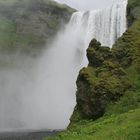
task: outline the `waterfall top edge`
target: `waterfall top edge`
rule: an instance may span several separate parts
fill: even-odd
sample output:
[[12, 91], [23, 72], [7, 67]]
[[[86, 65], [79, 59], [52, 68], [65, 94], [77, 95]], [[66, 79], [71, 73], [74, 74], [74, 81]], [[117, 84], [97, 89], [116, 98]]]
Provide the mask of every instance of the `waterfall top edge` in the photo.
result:
[[85, 38], [86, 46], [88, 46], [89, 42], [94, 38], [100, 42], [101, 42], [102, 46], [107, 46], [111, 48], [112, 48], [112, 46], [118, 38], [122, 36], [122, 35], [126, 30], [127, 29], [126, 9], [128, 0], [124, 0], [121, 2], [116, 2], [109, 6], [108, 6], [105, 8], [93, 10], [81, 11], [74, 12], [69, 23], [70, 26], [74, 26], [72, 27], [76, 30], [75, 31], [82, 33]]
[[100, 8], [91, 10], [79, 10], [73, 13], [81, 13], [92, 12], [92, 13], [96, 12], [100, 12], [108, 9], [114, 6], [123, 5], [121, 4], [127, 5], [128, 4], [128, 0], [124, 0], [121, 2], [116, 2], [104, 8]]

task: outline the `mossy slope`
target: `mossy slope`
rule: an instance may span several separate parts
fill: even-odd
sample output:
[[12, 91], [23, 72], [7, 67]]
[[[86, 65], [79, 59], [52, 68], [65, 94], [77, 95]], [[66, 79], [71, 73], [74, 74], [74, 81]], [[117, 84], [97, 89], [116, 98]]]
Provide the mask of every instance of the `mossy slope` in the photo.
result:
[[109, 117], [105, 117], [98, 120], [99, 121], [92, 122], [94, 121], [82, 122], [80, 123], [75, 126], [76, 127], [72, 129], [67, 131], [68, 132], [63, 132], [56, 137], [48, 138], [44, 139], [47, 140], [139, 140], [140, 138], [140, 133], [139, 135], [140, 129], [140, 109], [136, 109], [138, 110], [133, 110], [126, 113], [117, 115], [113, 115]]

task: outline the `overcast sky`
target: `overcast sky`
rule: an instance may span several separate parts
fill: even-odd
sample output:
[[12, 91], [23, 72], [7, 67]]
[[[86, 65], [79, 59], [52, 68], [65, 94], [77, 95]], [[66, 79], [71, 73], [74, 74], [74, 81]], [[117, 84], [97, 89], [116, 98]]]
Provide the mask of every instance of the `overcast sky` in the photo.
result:
[[90, 10], [102, 8], [112, 4], [118, 1], [125, 1], [123, 0], [55, 0], [62, 3], [65, 3], [70, 6], [76, 9], [81, 10]]

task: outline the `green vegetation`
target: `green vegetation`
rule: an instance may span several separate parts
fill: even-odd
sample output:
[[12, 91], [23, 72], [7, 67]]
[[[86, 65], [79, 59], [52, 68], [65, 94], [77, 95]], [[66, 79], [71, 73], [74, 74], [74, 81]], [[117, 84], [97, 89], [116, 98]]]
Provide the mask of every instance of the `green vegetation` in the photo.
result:
[[85, 68], [81, 70], [77, 80], [77, 88], [78, 86], [77, 95], [77, 108], [82, 117], [87, 119], [96, 119], [100, 117], [105, 113], [105, 109], [107, 105], [111, 102], [116, 102], [126, 91], [130, 89], [132, 85], [124, 69], [119, 65], [118, 64], [116, 60], [116, 55], [109, 48], [101, 47], [100, 43], [93, 39], [91, 42], [87, 51], [87, 55], [89, 62], [89, 67]]
[[112, 49], [106, 48], [101, 47], [101, 44], [94, 39], [91, 42], [87, 51], [87, 55], [89, 62], [88, 68], [83, 68], [80, 72], [77, 81], [77, 105], [73, 114], [71, 118], [71, 123], [68, 129], [56, 136], [49, 138], [44, 139], [47, 140], [140, 140], [140, 76], [140, 0], [129, 0], [128, 5], [128, 30], [117, 40]]
[[135, 109], [137, 110], [132, 110], [126, 113], [117, 115], [113, 115], [109, 117], [105, 117], [100, 119], [99, 120], [94, 122], [92, 121], [86, 122], [82, 122], [78, 124], [72, 129], [65, 132], [60, 133], [57, 137], [47, 138], [44, 140], [139, 140], [140, 138], [140, 133], [139, 135], [140, 129], [140, 109]]
[[68, 21], [71, 15], [75, 10], [65, 5], [62, 5], [55, 2], [51, 0], [0, 0], [0, 52], [6, 51], [11, 52], [19, 51], [28, 52], [40, 52], [45, 45], [47, 41], [48, 41], [53, 37], [60, 27], [62, 23], [64, 23]]
[[[20, 49], [28, 51], [29, 50], [30, 50], [33, 45], [35, 50], [37, 48], [34, 46], [40, 45], [42, 45], [42, 42], [40, 42], [44, 40], [32, 34], [23, 35], [19, 33], [16, 33], [16, 24], [13, 22], [3, 17], [0, 17], [0, 51], [6, 51], [15, 52], [18, 48], [18, 50]], [[44, 41], [45, 43], [45, 40]], [[33, 49], [32, 50], [33, 52]]]
[[127, 12], [128, 10], [127, 15], [128, 21], [128, 25], [131, 26], [135, 19], [136, 20], [140, 18], [139, 14], [140, 16], [140, 1], [138, 0], [128, 0], [128, 6], [127, 10], [128, 8]]

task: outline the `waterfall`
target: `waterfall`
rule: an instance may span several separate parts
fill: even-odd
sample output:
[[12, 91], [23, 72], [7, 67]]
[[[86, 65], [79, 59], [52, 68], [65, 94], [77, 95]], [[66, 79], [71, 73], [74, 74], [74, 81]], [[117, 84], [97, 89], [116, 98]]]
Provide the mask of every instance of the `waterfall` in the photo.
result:
[[116, 3], [111, 6], [104, 9], [98, 10], [89, 11], [83, 12], [75, 12], [72, 16], [71, 20], [70, 21], [70, 25], [74, 26], [73, 27], [73, 30], [79, 32], [79, 30], [82, 30], [83, 32], [84, 39], [87, 47], [92, 38], [96, 38], [99, 42], [100, 41], [103, 46], [107, 46], [112, 47], [112, 46], [116, 40], [118, 38], [125, 32], [126, 28], [126, 12], [127, 0], [125, 0], [120, 3]]
[[[75, 95], [76, 91], [76, 84], [75, 84], [79, 70], [83, 67], [87, 65], [86, 50], [91, 39], [95, 38], [102, 43], [103, 46], [107, 46], [111, 47], [118, 37], [119, 37], [125, 32], [126, 28], [126, 11], [127, 1], [123, 1], [122, 3], [117, 3], [105, 9], [101, 10], [90, 11], [82, 12], [77, 12], [73, 14], [70, 21], [56, 36], [53, 42], [46, 49], [43, 54], [39, 59], [29, 58], [24, 57], [24, 59], [20, 56], [15, 56], [14, 63], [9, 66], [0, 70], [0, 131], [12, 131], [30, 129], [64, 129], [68, 126], [70, 117], [72, 113], [76, 103]], [[12, 61], [9, 57], [8, 61]]]

